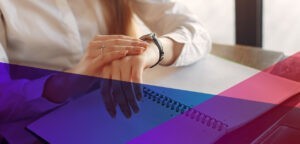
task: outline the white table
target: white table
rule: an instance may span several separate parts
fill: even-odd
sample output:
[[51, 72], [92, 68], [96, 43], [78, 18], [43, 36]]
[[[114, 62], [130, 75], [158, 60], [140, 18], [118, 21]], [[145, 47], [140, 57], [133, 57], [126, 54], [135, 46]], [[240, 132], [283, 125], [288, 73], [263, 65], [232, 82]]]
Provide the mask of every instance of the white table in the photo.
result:
[[[123, 117], [120, 110], [117, 108], [117, 115], [114, 121], [107, 114], [98, 91], [96, 91], [71, 102], [65, 106], [54, 111], [50, 114], [43, 117], [30, 126], [31, 130], [40, 136], [51, 142], [72, 143], [80, 141], [85, 142], [94, 140], [99, 141], [99, 134], [106, 134], [100, 139], [107, 142], [116, 141], [125, 141], [136, 137], [136, 133], [141, 134], [169, 119], [175, 114], [174, 110], [168, 109], [161, 106], [148, 99], [140, 103], [140, 112], [129, 120]], [[257, 73], [259, 71], [210, 55], [208, 57], [191, 66], [178, 68], [170, 67], [160, 67], [147, 70], [144, 76], [146, 84], [161, 86], [172, 88], [187, 90], [204, 93], [217, 94], [233, 86]], [[122, 139], [114, 139], [110, 136], [116, 137], [121, 137], [122, 134]], [[66, 134], [60, 134], [62, 128]], [[132, 133], [127, 133], [128, 128]], [[49, 125], [55, 125], [55, 127], [49, 127]], [[110, 128], [110, 132], [106, 131]]]
[[181, 67], [177, 68], [173, 67], [163, 67], [145, 70], [147, 71], [144, 74], [144, 79], [145, 83], [153, 85], [173, 88], [211, 94], [217, 94], [237, 84], [259, 72], [258, 70], [235, 63], [212, 55], [208, 55], [207, 57], [192, 65], [185, 67]]

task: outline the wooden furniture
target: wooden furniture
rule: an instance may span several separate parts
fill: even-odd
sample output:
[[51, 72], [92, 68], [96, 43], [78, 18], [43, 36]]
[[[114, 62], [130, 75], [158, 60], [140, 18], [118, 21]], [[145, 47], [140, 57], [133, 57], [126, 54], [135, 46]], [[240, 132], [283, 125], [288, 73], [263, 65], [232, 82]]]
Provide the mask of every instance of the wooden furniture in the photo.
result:
[[212, 54], [223, 58], [232, 61], [251, 67], [259, 70], [263, 70], [275, 64], [281, 60], [285, 57], [283, 53], [279, 52], [270, 51], [252, 47], [248, 46], [236, 45], [234, 46], [217, 44], [213, 44], [213, 47], [211, 52]]

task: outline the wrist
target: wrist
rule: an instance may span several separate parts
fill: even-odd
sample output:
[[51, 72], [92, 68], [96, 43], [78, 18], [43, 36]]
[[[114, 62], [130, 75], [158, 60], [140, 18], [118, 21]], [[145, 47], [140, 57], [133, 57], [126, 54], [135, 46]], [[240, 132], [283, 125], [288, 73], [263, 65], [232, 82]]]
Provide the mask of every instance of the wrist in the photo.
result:
[[[152, 55], [149, 55], [153, 57], [152, 58], [156, 57], [157, 59], [157, 60], [154, 64], [149, 67], [152, 68], [159, 64], [160, 64], [160, 63], [164, 58], [164, 50], [162, 44], [158, 38], [155, 33], [152, 33], [145, 35], [140, 38], [140, 39], [148, 42], [150, 41], [151, 47], [149, 48], [153, 48], [148, 51], [151, 51], [152, 49]], [[154, 50], [155, 48], [156, 50], [156, 51]], [[155, 54], [157, 55], [154, 55]], [[151, 61], [152, 63], [152, 60]]]
[[146, 64], [146, 68], [150, 68], [151, 66], [155, 65], [159, 58], [159, 51], [155, 44], [152, 42], [150, 42], [148, 47], [144, 53], [143, 54], [146, 58], [145, 62]]
[[88, 69], [86, 66], [87, 66], [87, 64], [79, 62], [78, 64], [71, 68], [63, 72], [79, 75], [90, 76], [95, 76], [91, 74], [93, 73], [89, 70]]

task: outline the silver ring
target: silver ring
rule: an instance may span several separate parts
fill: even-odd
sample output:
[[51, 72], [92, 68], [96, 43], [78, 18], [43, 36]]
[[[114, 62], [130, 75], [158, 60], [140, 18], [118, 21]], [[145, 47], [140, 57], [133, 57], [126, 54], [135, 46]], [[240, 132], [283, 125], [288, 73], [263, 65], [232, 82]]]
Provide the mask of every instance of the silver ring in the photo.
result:
[[103, 49], [106, 47], [103, 45], [101, 45], [100, 50], [100, 54], [103, 54]]

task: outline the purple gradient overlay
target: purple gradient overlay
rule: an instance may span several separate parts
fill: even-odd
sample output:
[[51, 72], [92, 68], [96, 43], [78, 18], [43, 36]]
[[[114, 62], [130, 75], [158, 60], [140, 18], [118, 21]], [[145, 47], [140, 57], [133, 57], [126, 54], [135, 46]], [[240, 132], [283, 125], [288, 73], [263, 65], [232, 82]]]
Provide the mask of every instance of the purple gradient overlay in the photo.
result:
[[[190, 107], [184, 108], [183, 114], [179, 113], [170, 117], [165, 116], [162, 109], [161, 115], [149, 116], [149, 117], [161, 117], [161, 119], [147, 126], [143, 123], [149, 123], [145, 117], [141, 118], [137, 115], [132, 114], [132, 119], [120, 118], [122, 115], [117, 115], [119, 122], [125, 121], [131, 124], [127, 129], [119, 129], [110, 127], [106, 127], [111, 137], [120, 140], [117, 142], [126, 142], [135, 144], [170, 143], [185, 143], [189, 144], [210, 143], [249, 143], [254, 141], [257, 143], [266, 143], [270, 142], [291, 143], [299, 142], [300, 124], [300, 112], [299, 108], [300, 97], [298, 94], [300, 90], [300, 52], [290, 57], [244, 81], [229, 89], [215, 96], [178, 90], [157, 87], [146, 85], [141, 85], [141, 87], [149, 87], [159, 92], [164, 91], [166, 95], [176, 95], [177, 101], [183, 101], [189, 98], [193, 98], [185, 102], [190, 103]], [[74, 99], [82, 99], [81, 96], [99, 88], [99, 83], [103, 82], [112, 83], [110, 80], [40, 69], [0, 63], [0, 123], [14, 120], [32, 118], [36, 119], [52, 110], [58, 106], [41, 107], [42, 103], [34, 102], [43, 94], [45, 85], [48, 78], [54, 75], [58, 75], [61, 77], [56, 81], [63, 83], [65, 79], [73, 80], [77, 82], [69, 88], [61, 87], [58, 91], [62, 92], [80, 88], [87, 86], [87, 83], [93, 81], [94, 85], [89, 87], [87, 91], [73, 95]], [[108, 123], [113, 124], [114, 119], [111, 119], [106, 111], [90, 112], [101, 116]], [[156, 101], [158, 97], [152, 96], [147, 98], [153, 100], [153, 109], [157, 104], [162, 105]], [[100, 137], [91, 143], [101, 143], [101, 136], [106, 134], [99, 134]], [[78, 130], [86, 128], [83, 124]], [[61, 139], [69, 136], [62, 134]], [[85, 106], [81, 109], [84, 113]], [[109, 91], [104, 91], [104, 93], [109, 93]], [[174, 104], [174, 101], [170, 102], [170, 104]], [[149, 111], [152, 109], [148, 109], [144, 111]], [[170, 101], [167, 99], [166, 104]], [[124, 83], [129, 85], [132, 83]], [[197, 96], [195, 100], [193, 96]], [[94, 133], [95, 137], [98, 135]]]

